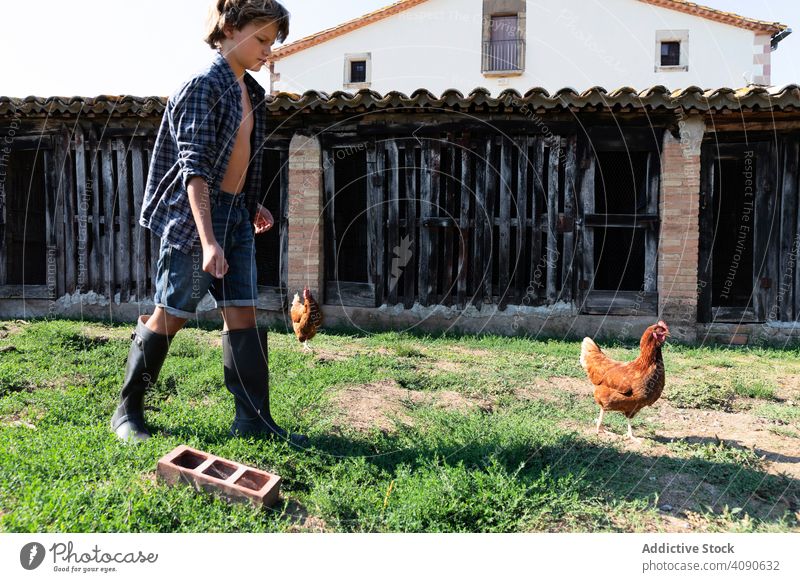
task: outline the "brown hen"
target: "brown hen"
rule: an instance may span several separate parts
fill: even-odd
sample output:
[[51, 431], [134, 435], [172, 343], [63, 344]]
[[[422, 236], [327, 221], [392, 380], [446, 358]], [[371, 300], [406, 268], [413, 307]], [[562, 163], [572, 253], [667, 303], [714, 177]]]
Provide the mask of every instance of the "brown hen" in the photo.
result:
[[295, 294], [290, 311], [290, 314], [293, 325], [294, 331], [298, 339], [303, 345], [305, 350], [311, 350], [308, 343], [316, 334], [323, 322], [323, 316], [322, 311], [319, 305], [312, 295], [308, 287], [305, 287], [303, 293], [303, 302], [301, 302], [299, 294]]
[[630, 421], [643, 407], [651, 405], [661, 396], [665, 383], [665, 372], [661, 349], [669, 334], [668, 326], [663, 320], [646, 329], [640, 341], [640, 355], [634, 360], [627, 363], [618, 362], [606, 356], [593, 340], [587, 337], [582, 342], [580, 361], [594, 387], [594, 399], [601, 408], [597, 424], [597, 432], [601, 433], [604, 411], [620, 411], [626, 416], [628, 427], [627, 437], [633, 440], [640, 440], [633, 437]]

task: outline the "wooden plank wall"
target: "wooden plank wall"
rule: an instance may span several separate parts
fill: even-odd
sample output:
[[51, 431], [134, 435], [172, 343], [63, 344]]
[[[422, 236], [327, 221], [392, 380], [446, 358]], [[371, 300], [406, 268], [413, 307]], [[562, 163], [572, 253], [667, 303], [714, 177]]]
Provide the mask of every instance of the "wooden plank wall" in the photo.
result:
[[[113, 301], [125, 302], [152, 299], [160, 245], [160, 238], [138, 224], [154, 143], [154, 135], [136, 126], [126, 130], [112, 128], [106, 135], [98, 134], [101, 128], [87, 124], [60, 125], [53, 137], [52, 148], [43, 150], [45, 194], [45, 235], [49, 258], [55, 261], [47, 276], [53, 276], [52, 284], [48, 281], [49, 298], [56, 299], [66, 294], [94, 292]], [[288, 197], [286, 193], [288, 182], [288, 150], [283, 154], [280, 171], [282, 193], [281, 280], [286, 282], [288, 271]]]
[[[576, 137], [509, 136], [452, 132], [407, 138], [376, 138], [367, 148], [368, 241], [365, 258], [374, 295], [368, 302], [375, 305], [451, 305], [463, 308], [469, 305], [538, 305], [573, 300], [579, 270], [575, 268], [577, 237], [573, 227], [581, 185]], [[331, 217], [336, 216], [334, 172], [325, 172], [325, 200]], [[363, 288], [352, 284], [353, 298], [337, 291], [337, 299], [345, 305], [364, 306]], [[329, 225], [326, 257], [335, 258], [336, 234]], [[327, 273], [329, 287], [346, 288], [345, 282], [331, 280], [335, 275], [332, 268]], [[323, 148], [323, 159], [334, 159], [335, 142]]]
[[158, 238], [138, 225], [153, 142], [152, 136], [114, 137], [98, 140], [91, 130], [77, 125], [62, 127], [53, 141], [53, 149], [44, 152], [46, 193], [46, 237], [48, 250], [55, 262], [53, 291], [56, 298], [77, 292], [85, 293], [93, 291], [113, 300], [118, 293], [121, 301], [138, 300], [153, 296], [152, 278], [155, 272], [159, 243]]
[[[424, 135], [374, 138], [367, 151], [369, 244], [366, 250], [370, 282], [343, 286], [340, 299], [346, 306], [351, 291], [357, 304], [452, 305], [459, 307], [492, 305], [545, 305], [560, 301], [581, 302], [595, 272], [592, 249], [591, 229], [575, 229], [576, 218], [593, 213], [595, 157], [585, 139], [574, 136], [506, 135], [448, 130]], [[160, 240], [137, 225], [153, 146], [153, 135], [114, 135], [100, 139], [91, 130], [80, 125], [63, 127], [54, 137], [52, 149], [43, 151], [46, 189], [46, 241], [55, 262], [54, 293], [58, 297], [68, 293], [93, 291], [124, 302], [152, 297]], [[765, 243], [776, 259], [763, 271], [774, 287], [762, 290], [761, 307], [777, 306], [770, 318], [793, 322], [800, 317], [800, 183], [800, 136], [781, 136], [767, 154], [775, 165], [762, 188], [777, 190], [772, 224], [761, 225], [760, 237], [781, 233]], [[646, 239], [645, 294], [657, 293], [657, 235]], [[334, 216], [336, 211], [333, 163], [328, 163], [324, 178], [326, 203]], [[646, 178], [650, 192], [657, 191], [661, 172], [656, 152], [648, 158]], [[281, 279], [287, 278], [288, 237], [282, 236]], [[326, 247], [335, 242], [334, 220], [326, 220]], [[657, 196], [651, 196], [647, 214], [658, 214]], [[705, 172], [704, 190], [712, 188], [713, 173]], [[288, 184], [288, 167], [282, 163], [282, 184]], [[332, 161], [331, 149], [323, 148], [324, 160]], [[288, 213], [288, 198], [284, 195], [282, 211]]]

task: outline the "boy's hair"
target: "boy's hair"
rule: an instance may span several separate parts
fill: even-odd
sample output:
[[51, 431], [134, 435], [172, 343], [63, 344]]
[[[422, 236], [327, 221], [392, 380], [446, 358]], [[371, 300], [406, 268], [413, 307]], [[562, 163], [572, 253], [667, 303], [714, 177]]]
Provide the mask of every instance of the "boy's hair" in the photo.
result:
[[289, 23], [290, 15], [287, 9], [276, 0], [215, 0], [209, 12], [208, 30], [205, 42], [214, 49], [219, 48], [221, 42], [225, 37], [223, 27], [229, 24], [239, 31], [251, 22], [256, 21], [265, 23], [274, 22], [278, 25], [277, 42], [283, 42], [289, 34]]

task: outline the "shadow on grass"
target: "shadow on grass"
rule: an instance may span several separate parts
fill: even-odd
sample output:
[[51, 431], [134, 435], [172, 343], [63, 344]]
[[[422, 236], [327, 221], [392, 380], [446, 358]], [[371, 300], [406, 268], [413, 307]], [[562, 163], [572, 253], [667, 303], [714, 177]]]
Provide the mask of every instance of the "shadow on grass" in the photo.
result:
[[[540, 486], [542, 475], [547, 474], [549, 483], [556, 485], [553, 496], [563, 496], [566, 492], [558, 489], [558, 483], [566, 483], [581, 499], [598, 500], [611, 507], [623, 502], [637, 501], [667, 510], [661, 512], [681, 519], [691, 511], [713, 519], [729, 510], [741, 517], [745, 515], [765, 523], [785, 523], [787, 511], [796, 528], [799, 524], [794, 512], [800, 511], [800, 481], [784, 475], [774, 475], [746, 462], [708, 460], [700, 457], [681, 458], [654, 456], [620, 450], [568, 435], [544, 446], [518, 444], [502, 447], [490, 441], [459, 446], [444, 444], [409, 444], [406, 439], [384, 436], [379, 448], [388, 452], [376, 454], [376, 443], [365, 440], [334, 436], [321, 437], [314, 442], [316, 449], [333, 456], [332, 462], [361, 456], [379, 471], [395, 475], [402, 466], [412, 471], [437, 463], [441, 468], [463, 466], [471, 476], [484, 472], [492, 465], [499, 465], [505, 473], [522, 483], [528, 492]], [[756, 450], [757, 454], [772, 454]]]
[[732, 439], [722, 439], [713, 437], [703, 436], [666, 437], [658, 436], [654, 436], [653, 440], [662, 444], [679, 443], [685, 443], [691, 445], [704, 445], [723, 446], [745, 452], [751, 452], [760, 457], [764, 457], [767, 461], [793, 464], [800, 463], [800, 456], [792, 456], [774, 452], [758, 447], [752, 448], [748, 447], [736, 440]]

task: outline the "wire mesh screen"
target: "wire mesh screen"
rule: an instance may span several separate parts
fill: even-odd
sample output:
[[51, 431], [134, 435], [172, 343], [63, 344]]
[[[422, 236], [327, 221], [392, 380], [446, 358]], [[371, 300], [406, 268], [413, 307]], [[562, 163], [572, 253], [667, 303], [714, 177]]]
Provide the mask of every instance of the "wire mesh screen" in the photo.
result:
[[641, 214], [646, 211], [647, 203], [646, 190], [647, 152], [600, 152], [597, 157], [598, 164], [596, 173], [595, 210], [597, 214]]
[[6, 182], [6, 210], [8, 221], [6, 228], [6, 240], [0, 242], [8, 245], [9, 264], [7, 284], [46, 284], [45, 196], [43, 178], [44, 171], [42, 155], [34, 150], [12, 152], [8, 166]]
[[280, 263], [281, 258], [282, 206], [282, 198], [289, 185], [283, 184], [282, 177], [284, 173], [281, 162], [281, 154], [279, 150], [269, 149], [264, 152], [264, 186], [267, 192], [263, 205], [269, 210], [275, 221], [274, 227], [268, 231], [255, 237], [257, 272], [258, 285], [265, 286], [282, 286]]
[[330, 266], [328, 280], [359, 282], [368, 282], [368, 275], [366, 250], [368, 243], [367, 189], [366, 156], [365, 151], [350, 151], [347, 155], [337, 156], [334, 168], [334, 181], [336, 188], [334, 204], [335, 212], [334, 226], [335, 240], [335, 249], [335, 256], [327, 257], [326, 263]]
[[624, 228], [596, 228], [595, 232], [594, 253], [596, 269], [594, 287], [598, 290], [639, 291], [643, 288], [645, 265], [645, 231], [641, 229]]

